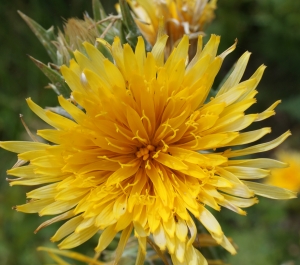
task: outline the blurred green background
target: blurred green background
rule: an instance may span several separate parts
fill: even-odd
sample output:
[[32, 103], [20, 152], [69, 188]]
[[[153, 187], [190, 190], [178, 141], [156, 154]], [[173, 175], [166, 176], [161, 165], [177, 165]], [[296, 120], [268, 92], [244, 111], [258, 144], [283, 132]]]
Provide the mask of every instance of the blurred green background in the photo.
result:
[[[252, 55], [244, 78], [248, 78], [261, 63], [268, 66], [264, 76], [259, 86], [258, 102], [254, 110], [261, 111], [267, 108], [277, 99], [282, 99], [283, 103], [278, 107], [276, 116], [264, 121], [264, 126], [272, 126], [273, 130], [272, 134], [264, 138], [264, 140], [272, 139], [290, 128], [294, 136], [289, 138], [285, 145], [300, 151], [300, 30], [300, 1], [290, 0], [224, 0], [219, 2], [215, 20], [208, 28], [207, 34], [214, 33], [222, 36], [219, 52], [232, 45], [236, 37], [239, 41], [236, 51], [226, 58], [216, 82], [221, 80], [240, 55], [247, 50], [251, 51]], [[9, 1], [0, 1], [0, 37], [1, 41], [0, 58], [0, 140], [27, 139], [27, 135], [19, 119], [19, 114], [23, 113], [25, 121], [31, 130], [35, 131], [42, 123], [29, 111], [24, 98], [31, 97], [42, 106], [54, 106], [57, 101], [53, 90], [43, 88], [48, 84], [48, 80], [30, 60], [28, 54], [43, 62], [49, 62], [47, 53], [31, 31], [15, 11], [20, 10], [46, 28], [52, 26], [62, 28], [62, 20], [71, 17], [81, 18], [84, 11], [92, 14], [91, 1], [83, 0], [54, 0], [50, 1], [22, 0], [13, 0]], [[274, 201], [261, 198], [259, 204], [249, 209], [247, 217], [239, 216], [227, 210], [223, 210], [216, 214], [227, 236], [232, 237], [239, 248], [238, 255], [233, 257], [225, 256], [229, 264], [236, 265], [271, 265], [280, 264], [285, 265], [300, 264], [300, 200], [286, 201]], [[26, 199], [25, 194], [31, 188], [15, 186], [11, 188], [5, 180], [7, 170], [17, 161], [14, 154], [0, 150], [0, 223], [1, 227], [0, 238], [0, 265], [36, 265], [50, 263], [47, 254], [35, 251], [38, 246], [52, 246], [49, 239], [60, 225], [53, 225], [34, 235], [33, 232], [37, 226], [48, 218], [14, 212], [12, 206], [25, 203]], [[90, 255], [96, 242], [89, 242], [79, 249]], [[113, 12], [114, 1], [102, 1], [108, 13]], [[273, 156], [271, 151], [268, 155]]]

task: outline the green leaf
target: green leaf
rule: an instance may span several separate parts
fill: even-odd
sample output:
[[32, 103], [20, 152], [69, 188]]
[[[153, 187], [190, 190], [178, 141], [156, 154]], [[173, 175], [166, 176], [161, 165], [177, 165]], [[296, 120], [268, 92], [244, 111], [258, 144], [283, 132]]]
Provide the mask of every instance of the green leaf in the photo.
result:
[[130, 44], [133, 49], [135, 49], [136, 45], [137, 45], [138, 37], [141, 36], [143, 37], [145, 42], [146, 50], [149, 51], [151, 50], [151, 46], [145, 39], [141, 33], [135, 22], [133, 18], [126, 0], [119, 0], [120, 7], [122, 15], [123, 22], [125, 26], [128, 33], [127, 32], [126, 39], [129, 44]]
[[93, 17], [96, 22], [101, 20], [107, 17], [107, 15], [100, 1], [98, 0], [93, 0], [92, 3], [93, 13]]
[[125, 30], [126, 32], [126, 27], [124, 23], [120, 23], [118, 26], [119, 28], [119, 32], [120, 32], [119, 36], [121, 43], [125, 43], [127, 42], [126, 39]]
[[36, 22], [24, 14], [20, 11], [18, 11], [19, 14], [27, 24], [40, 41], [42, 43], [51, 59], [55, 63], [57, 59], [56, 54], [56, 48], [54, 44], [52, 43], [56, 38], [54, 31], [53, 26], [46, 30]]
[[[97, 27], [99, 34], [99, 36], [109, 27], [111, 22], [108, 18], [112, 16], [110, 14], [108, 17], [100, 1], [98, 0], [93, 0], [92, 2], [93, 12], [93, 16], [94, 16], [93, 20], [92, 20], [96, 27]], [[111, 29], [107, 32], [106, 33], [104, 39], [110, 43], [112, 43], [115, 36], [118, 35], [117, 27], [116, 29], [114, 25], [113, 27], [109, 28]]]
[[66, 83], [65, 82], [64, 78], [56, 71], [52, 69], [46, 65], [41, 62], [30, 56], [29, 55], [30, 58], [35, 64], [49, 79], [52, 83], [50, 86], [58, 95], [62, 95], [66, 98], [69, 98], [70, 96], [70, 90]]

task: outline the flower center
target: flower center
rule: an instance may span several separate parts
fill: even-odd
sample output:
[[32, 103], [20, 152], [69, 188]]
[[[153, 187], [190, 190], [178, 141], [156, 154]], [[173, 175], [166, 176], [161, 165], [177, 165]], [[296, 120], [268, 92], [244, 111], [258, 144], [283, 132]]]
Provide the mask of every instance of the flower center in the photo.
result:
[[148, 159], [150, 154], [150, 152], [151, 152], [155, 151], [156, 147], [152, 145], [148, 145], [145, 147], [139, 148], [139, 150], [135, 153], [137, 157], [137, 158], [141, 158], [142, 157], [144, 161]]

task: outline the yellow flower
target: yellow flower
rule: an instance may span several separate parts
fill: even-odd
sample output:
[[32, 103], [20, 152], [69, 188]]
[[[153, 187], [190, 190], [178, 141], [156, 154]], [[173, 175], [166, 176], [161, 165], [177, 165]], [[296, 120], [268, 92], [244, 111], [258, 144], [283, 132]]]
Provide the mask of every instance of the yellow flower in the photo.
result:
[[137, 17], [136, 22], [146, 39], [153, 45], [155, 44], [159, 29], [160, 19], [162, 19], [165, 31], [170, 38], [168, 41], [168, 51], [186, 34], [190, 36], [190, 38], [196, 38], [203, 31], [205, 26], [211, 22], [214, 18], [214, 11], [216, 8], [216, 4], [217, 0], [184, 0], [180, 1], [176, 0], [128, 0], [130, 5]]
[[18, 178], [9, 180], [11, 185], [43, 185], [27, 193], [28, 203], [16, 207], [17, 211], [42, 215], [59, 215], [42, 224], [37, 230], [57, 221], [69, 219], [57, 231], [51, 241], [58, 241], [65, 238], [59, 245], [62, 250], [78, 246], [103, 229], [95, 251], [100, 252], [106, 248], [118, 232], [122, 231], [117, 252], [120, 256], [133, 229], [140, 246], [138, 258], [141, 265], [145, 254], [147, 237], [151, 237], [159, 248], [169, 252], [174, 264], [207, 264], [205, 258], [193, 245], [197, 232], [194, 217], [208, 230], [216, 242], [233, 254], [237, 252], [225, 236], [218, 222], [206, 206], [219, 210], [222, 206], [241, 214], [246, 214], [241, 208], [258, 203], [255, 194], [276, 199], [294, 198], [295, 194], [290, 191], [251, 181], [269, 176], [271, 168], [282, 167], [286, 164], [270, 159], [231, 159], [269, 150], [277, 146], [290, 135], [289, 131], [272, 141], [238, 149], [229, 148], [254, 142], [270, 132], [270, 127], [239, 133], [252, 123], [263, 120], [273, 115], [277, 102], [261, 113], [247, 114], [243, 113], [255, 102], [256, 88], [266, 66], [262, 66], [247, 80], [240, 82], [250, 56], [249, 52], [244, 53], [238, 61], [234, 69], [215, 97], [207, 99], [210, 89], [224, 59], [234, 49], [235, 45], [216, 56], [220, 37], [213, 35], [202, 51], [202, 36], [198, 40], [198, 50], [192, 61], [187, 64], [189, 40], [186, 35], [165, 62], [163, 53], [168, 36], [164, 35], [158, 39], [151, 52], [146, 54], [143, 40], [140, 36], [134, 52], [127, 43], [122, 47], [118, 37], [110, 47], [114, 63], [105, 58], [92, 44], [84, 43], [87, 55], [74, 51], [76, 60], [71, 60], [70, 67], [62, 66], [61, 71], [72, 92], [72, 101], [58, 97], [59, 103], [72, 119], [41, 108], [28, 98], [27, 102], [32, 111], [53, 128], [40, 130], [36, 133], [50, 143], [16, 141], [0, 143], [2, 148], [18, 153], [18, 158], [28, 164], [8, 170], [8, 174]]
[[294, 191], [299, 191], [300, 189], [300, 153], [293, 151], [280, 151], [276, 152], [276, 157], [287, 164], [288, 166], [287, 168], [279, 169], [272, 170], [270, 178], [266, 179], [266, 183], [276, 186], [288, 189]]

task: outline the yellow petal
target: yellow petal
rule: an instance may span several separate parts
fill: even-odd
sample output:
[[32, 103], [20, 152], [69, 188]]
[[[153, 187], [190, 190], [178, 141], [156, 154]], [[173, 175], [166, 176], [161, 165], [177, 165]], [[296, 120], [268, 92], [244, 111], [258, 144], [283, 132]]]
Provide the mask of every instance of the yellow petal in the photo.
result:
[[54, 183], [49, 185], [43, 186], [41, 187], [31, 191], [25, 194], [28, 198], [37, 199], [53, 198], [55, 196], [57, 183]]
[[72, 217], [74, 217], [74, 213], [71, 209], [70, 211], [64, 213], [48, 220], [44, 222], [40, 225], [39, 226], [34, 232], [35, 233], [36, 233], [43, 228], [48, 226], [56, 222], [71, 218]]
[[246, 212], [241, 209], [235, 204], [225, 199], [222, 199], [224, 200], [218, 202], [220, 205], [233, 211], [241, 215], [246, 215]]
[[125, 92], [125, 81], [123, 76], [118, 68], [112, 63], [107, 59], [104, 61], [105, 72], [107, 73], [108, 77], [108, 79], [111, 85], [115, 90], [116, 92], [119, 91]]
[[97, 70], [97, 73], [101, 75], [106, 79], [107, 77], [105, 73], [104, 68], [103, 62], [105, 58], [103, 55], [95, 46], [88, 42], [84, 42], [83, 45], [92, 63]]
[[17, 141], [8, 141], [4, 142], [0, 142], [0, 147], [9, 151], [17, 153], [21, 153], [30, 151], [35, 150], [45, 150], [45, 149], [50, 146], [47, 144], [36, 142]]
[[54, 235], [54, 236], [51, 237], [51, 241], [53, 242], [61, 240], [63, 238], [74, 231], [79, 224], [80, 224], [83, 219], [81, 215], [74, 217], [66, 222], [58, 229]]
[[268, 109], [261, 113], [260, 112], [256, 120], [254, 121], [261, 121], [268, 118], [273, 115], [275, 115], [275, 111], [274, 110], [277, 106], [280, 102], [281, 104], [281, 100], [279, 100], [277, 101], [271, 105]]
[[55, 113], [50, 111], [46, 111], [45, 113], [47, 117], [51, 120], [54, 127], [58, 129], [67, 130], [77, 126], [77, 123], [67, 118]]
[[175, 249], [175, 255], [178, 260], [178, 261], [182, 263], [184, 261], [185, 251], [186, 243], [181, 241], [175, 237], [176, 246]]
[[85, 242], [97, 233], [99, 229], [97, 227], [93, 226], [90, 227], [78, 233], [74, 233], [69, 236], [62, 241], [58, 246], [61, 249], [68, 249], [73, 248]]
[[291, 191], [283, 188], [277, 187], [270, 185], [259, 183], [247, 181], [243, 181], [243, 183], [247, 185], [249, 189], [253, 190], [256, 194], [261, 196], [273, 199], [289, 199], [296, 198], [297, 196], [297, 192]]
[[247, 52], [245, 52], [239, 59], [235, 66], [234, 70], [233, 71], [224, 84], [220, 89], [217, 95], [218, 96], [223, 94], [230, 90], [233, 87], [238, 84], [242, 77], [246, 68], [248, 61], [250, 57], [251, 53]]
[[228, 165], [233, 166], [237, 165], [245, 167], [249, 167], [266, 168], [283, 168], [288, 167], [288, 164], [280, 161], [266, 158], [259, 158], [257, 159], [236, 160], [230, 160], [228, 161]]
[[141, 245], [140, 243], [139, 245], [138, 251], [137, 255], [135, 265], [143, 265], [145, 261], [146, 257], [145, 251], [144, 250], [142, 246]]
[[144, 74], [144, 65], [146, 58], [145, 49], [145, 45], [143, 37], [139, 36], [138, 39], [138, 41], [135, 50], [135, 55], [139, 70], [139, 74]]
[[230, 172], [236, 176], [240, 179], [257, 179], [264, 178], [270, 175], [270, 170], [268, 170], [257, 168], [248, 167], [238, 166], [227, 166], [229, 167], [224, 167], [224, 169]]
[[223, 235], [222, 242], [219, 244], [233, 255], [235, 255], [237, 253], [233, 245], [232, 244], [225, 235]]
[[111, 242], [114, 238], [117, 233], [114, 228], [115, 228], [115, 225], [111, 225], [104, 230], [100, 236], [97, 247], [95, 249], [96, 252], [102, 252]]
[[87, 68], [93, 71], [93, 72], [97, 72], [97, 69], [87, 57], [77, 50], [75, 52], [74, 50], [74, 55], [78, 64], [79, 64], [81, 71], [83, 71], [83, 69]]
[[237, 137], [232, 141], [227, 144], [231, 146], [246, 144], [258, 140], [268, 133], [272, 132], [271, 131], [271, 128], [267, 127], [265, 128], [264, 128], [253, 131], [242, 133], [240, 133], [238, 137]]
[[146, 170], [146, 173], [147, 175], [150, 179], [153, 184], [155, 190], [157, 194], [161, 199], [164, 204], [167, 204], [168, 200], [168, 194], [164, 184], [156, 168], [152, 162], [149, 163], [150, 167], [149, 169], [149, 166]]
[[291, 135], [290, 131], [288, 131], [286, 132], [274, 140], [266, 143], [256, 145], [246, 148], [240, 150], [230, 151], [229, 151], [224, 154], [228, 157], [234, 157], [243, 156], [255, 153], [264, 152], [272, 149], [276, 147], [284, 141], [287, 137]]
[[128, 240], [131, 234], [132, 228], [133, 230], [133, 226], [132, 224], [130, 225], [122, 231], [120, 239], [117, 247], [115, 251], [116, 251], [115, 257], [114, 264], [118, 264], [124, 251]]
[[75, 232], [75, 233], [79, 233], [88, 228], [92, 226], [93, 226], [94, 222], [95, 222], [95, 218], [86, 218], [84, 219], [83, 219], [81, 223], [76, 227]]
[[160, 152], [158, 155], [153, 157], [155, 160], [156, 161], [172, 169], [179, 170], [187, 170], [188, 168], [189, 167], [185, 164], [179, 159], [168, 154], [167, 154]]
[[[220, 238], [224, 237], [223, 236], [223, 232], [220, 226], [220, 225], [213, 215], [204, 207], [202, 205], [200, 212], [200, 214], [198, 218], [200, 221], [204, 226], [212, 235], [217, 241], [218, 242], [220, 242]], [[216, 238], [214, 237], [215, 235], [216, 237]]]
[[239, 207], [246, 208], [244, 207], [249, 207], [253, 205], [258, 203], [258, 199], [256, 197], [250, 198], [241, 198], [233, 196], [227, 194], [223, 194], [224, 198], [226, 198], [226, 200]]
[[48, 199], [44, 199], [36, 200], [29, 201], [28, 203], [22, 205], [16, 206], [16, 210], [21, 212], [30, 213], [34, 213], [38, 212], [45, 207], [46, 207], [50, 204], [53, 203], [54, 199], [52, 198]]
[[80, 76], [79, 76], [74, 72], [66, 66], [64, 65], [62, 65], [60, 69], [61, 72], [66, 81], [66, 82], [72, 91], [77, 91], [81, 93], [86, 94], [86, 93], [82, 84], [80, 80]]
[[167, 242], [166, 235], [165, 237], [165, 232], [161, 223], [160, 224], [157, 229], [153, 232], [153, 237], [154, 241], [156, 244], [162, 251], [165, 250]]
[[50, 215], [59, 214], [69, 210], [73, 207], [79, 202], [81, 198], [80, 197], [73, 200], [67, 201], [56, 201], [52, 203], [48, 203], [48, 205], [39, 211], [39, 215], [41, 216], [46, 215]]
[[32, 101], [31, 98], [27, 98], [29, 99], [26, 99], [28, 105], [33, 112], [43, 120], [47, 123], [53, 127], [55, 127], [55, 124], [46, 114], [47, 111], [46, 111]]
[[122, 167], [114, 172], [113, 173], [107, 180], [107, 185], [109, 186], [119, 183], [128, 178], [134, 175], [138, 170], [141, 163], [141, 161], [139, 161], [136, 159], [131, 161], [128, 163], [132, 165], [130, 166], [124, 166], [122, 169]]
[[152, 49], [152, 53], [155, 60], [157, 66], [159, 67], [163, 66], [164, 60], [164, 52], [168, 37], [167, 35], [161, 35], [163, 36], [159, 37]]
[[180, 241], [185, 242], [187, 237], [188, 231], [187, 225], [185, 221], [181, 219], [178, 219], [178, 222], [176, 224], [176, 236]]

